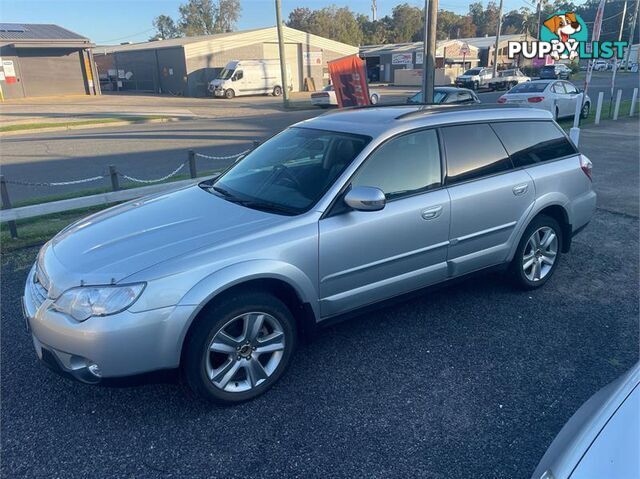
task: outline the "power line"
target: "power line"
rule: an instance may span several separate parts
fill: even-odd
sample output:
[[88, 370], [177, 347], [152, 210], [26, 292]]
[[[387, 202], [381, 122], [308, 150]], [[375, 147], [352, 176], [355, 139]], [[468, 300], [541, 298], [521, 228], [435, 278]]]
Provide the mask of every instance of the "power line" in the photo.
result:
[[155, 30], [155, 28], [149, 28], [149, 29], [136, 33], [117, 38], [101, 41], [96, 41], [96, 43], [108, 43], [126, 39], [129, 38], [144, 34], [149, 32]]

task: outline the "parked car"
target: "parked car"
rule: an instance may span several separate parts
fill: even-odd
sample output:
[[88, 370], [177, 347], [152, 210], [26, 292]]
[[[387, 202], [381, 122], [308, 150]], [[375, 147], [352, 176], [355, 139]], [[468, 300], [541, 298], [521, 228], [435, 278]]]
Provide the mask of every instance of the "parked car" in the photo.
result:
[[594, 61], [593, 66], [593, 70], [596, 71], [605, 71], [609, 69], [609, 62], [603, 59], [599, 59]]
[[580, 153], [547, 111], [520, 108], [434, 107], [408, 105], [346, 110], [300, 122], [255, 148], [221, 175], [182, 189], [120, 204], [70, 225], [42, 247], [26, 281], [22, 306], [38, 357], [59, 373], [88, 383], [113, 382], [115, 378], [179, 367], [187, 384], [202, 397], [222, 403], [238, 403], [263, 393], [280, 378], [291, 361], [297, 341], [320, 326], [359, 309], [487, 268], [503, 265], [509, 269], [509, 283], [525, 289], [539, 288], [549, 281], [575, 235], [589, 223], [596, 204], [590, 160]]
[[[433, 104], [476, 104], [481, 103], [476, 93], [469, 89], [452, 87], [434, 87], [434, 93]], [[423, 95], [421, 90], [405, 100], [409, 104], [423, 104]]]
[[[520, 105], [547, 110], [553, 114], [556, 120], [560, 118], [573, 116], [575, 114], [576, 102], [583, 97], [578, 94], [582, 92], [570, 82], [559, 80], [555, 81], [543, 80], [536, 80], [529, 82], [520, 84], [514, 87], [498, 99], [498, 103], [512, 105]], [[584, 100], [581, 112], [581, 118], [587, 118], [589, 114], [591, 105], [590, 97], [587, 95]]]
[[579, 479], [602, 478], [640, 478], [640, 461], [637, 454], [640, 449], [640, 363], [637, 363], [633, 368], [618, 379], [598, 392], [579, 408], [558, 434], [544, 455], [533, 474], [532, 479]]
[[525, 75], [517, 68], [515, 69], [504, 70], [499, 72], [498, 76], [488, 81], [487, 86], [492, 89], [499, 90], [506, 90], [520, 83], [531, 81], [531, 78]]
[[[280, 60], [233, 60], [227, 64], [217, 77], [209, 83], [208, 90], [211, 95], [231, 99], [237, 96], [264, 94], [271, 94], [275, 96], [281, 96], [283, 89]], [[287, 84], [290, 91], [293, 85], [288, 65], [287, 66], [288, 79]]]
[[571, 69], [564, 64], [560, 63], [557, 63], [552, 65], [546, 65], [541, 68], [539, 78], [542, 79], [562, 79], [569, 80], [571, 77]]
[[455, 85], [459, 87], [463, 87], [477, 90], [487, 85], [493, 74], [491, 69], [480, 67], [476, 67], [468, 70], [462, 75], [458, 76], [455, 81]]
[[[333, 85], [328, 85], [319, 92], [311, 93], [311, 103], [322, 108], [328, 108], [332, 106], [338, 106], [338, 102]], [[369, 91], [370, 99], [370, 103], [374, 105], [378, 104], [381, 96], [378, 92], [371, 90]]]

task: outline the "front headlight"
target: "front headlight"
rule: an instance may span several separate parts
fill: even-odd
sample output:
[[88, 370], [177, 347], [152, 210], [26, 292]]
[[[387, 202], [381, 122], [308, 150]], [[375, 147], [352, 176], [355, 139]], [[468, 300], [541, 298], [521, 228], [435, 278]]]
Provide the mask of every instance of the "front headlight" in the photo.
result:
[[73, 288], [66, 291], [50, 306], [55, 310], [71, 316], [78, 321], [84, 321], [93, 316], [105, 316], [118, 313], [130, 307], [138, 298], [145, 287], [145, 283], [136, 284], [105, 286], [83, 287]]

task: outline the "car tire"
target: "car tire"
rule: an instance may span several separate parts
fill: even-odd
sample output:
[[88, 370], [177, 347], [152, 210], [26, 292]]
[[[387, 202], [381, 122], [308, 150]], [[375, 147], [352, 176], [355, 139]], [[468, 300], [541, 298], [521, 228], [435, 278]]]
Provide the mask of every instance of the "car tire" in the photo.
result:
[[205, 400], [224, 405], [230, 405], [250, 400], [266, 392], [282, 376], [289, 364], [297, 342], [296, 324], [291, 312], [285, 304], [273, 295], [261, 292], [249, 292], [226, 297], [203, 310], [190, 330], [185, 343], [182, 365], [183, 376], [192, 391]]
[[372, 96], [371, 94], [370, 101], [371, 105], [377, 105], [379, 98], [377, 94], [373, 94]]
[[282, 87], [278, 86], [275, 86], [273, 89], [273, 93], [272, 91], [273, 96], [277, 97], [282, 95], [283, 92]]
[[543, 286], [553, 274], [560, 260], [562, 245], [562, 230], [559, 224], [554, 218], [544, 215], [539, 215], [526, 227], [509, 268], [510, 275], [516, 286], [526, 290], [536, 289]]
[[583, 105], [580, 115], [581, 118], [584, 119], [588, 118], [590, 111], [590, 102], [589, 104], [588, 102]]
[[229, 99], [233, 99], [235, 96], [235, 91], [232, 89], [228, 89], [224, 91], [225, 98]]
[[479, 89], [479, 83], [478, 81], [474, 81], [473, 84], [473, 90], [476, 91]]

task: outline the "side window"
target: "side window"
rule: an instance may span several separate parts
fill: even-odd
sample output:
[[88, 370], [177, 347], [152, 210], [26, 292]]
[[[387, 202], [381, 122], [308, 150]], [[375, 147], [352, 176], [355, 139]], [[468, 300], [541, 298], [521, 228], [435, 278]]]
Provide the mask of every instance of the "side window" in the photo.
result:
[[561, 82], [557, 82], [552, 85], [551, 90], [555, 93], [565, 94], [566, 92]]
[[358, 171], [352, 181], [352, 186], [367, 186], [380, 188], [385, 194], [390, 199], [423, 191], [441, 185], [441, 170], [440, 155], [437, 134], [435, 130], [424, 130], [403, 135], [390, 140], [374, 151]]
[[471, 96], [469, 93], [465, 92], [461, 92], [457, 94], [459, 103], [460, 102], [468, 102], [472, 100]]
[[568, 94], [577, 94], [578, 92], [577, 88], [572, 84], [568, 82], [562, 82], [563, 85], [565, 89]]
[[234, 76], [235, 80], [239, 80], [243, 78], [243, 71], [241, 70], [238, 71], [237, 70]]
[[549, 121], [519, 121], [515, 122], [503, 122], [491, 124], [510, 155], [515, 167], [521, 167], [571, 155], [576, 153], [575, 147], [569, 142], [559, 127]]
[[446, 153], [447, 167], [447, 184], [453, 184], [505, 171], [512, 167], [506, 151], [496, 135], [488, 124], [473, 124], [469, 125], [454, 126], [442, 128], [443, 139]]

